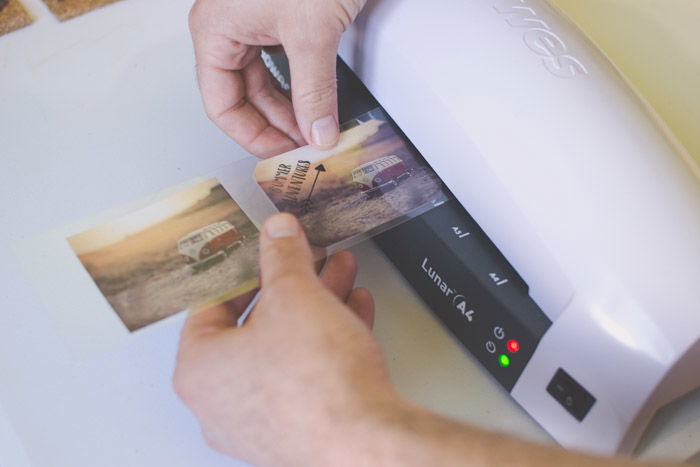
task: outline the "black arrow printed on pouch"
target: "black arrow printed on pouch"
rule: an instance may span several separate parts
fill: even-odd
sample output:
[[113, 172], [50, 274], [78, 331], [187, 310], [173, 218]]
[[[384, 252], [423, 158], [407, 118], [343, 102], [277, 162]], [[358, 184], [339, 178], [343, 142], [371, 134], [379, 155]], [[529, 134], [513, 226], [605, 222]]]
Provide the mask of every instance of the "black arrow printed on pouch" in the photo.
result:
[[306, 213], [308, 212], [311, 198], [317, 182], [321, 172], [326, 172], [326, 169], [323, 164], [320, 164], [313, 169], [317, 172], [306, 200], [304, 203], [303, 212]]

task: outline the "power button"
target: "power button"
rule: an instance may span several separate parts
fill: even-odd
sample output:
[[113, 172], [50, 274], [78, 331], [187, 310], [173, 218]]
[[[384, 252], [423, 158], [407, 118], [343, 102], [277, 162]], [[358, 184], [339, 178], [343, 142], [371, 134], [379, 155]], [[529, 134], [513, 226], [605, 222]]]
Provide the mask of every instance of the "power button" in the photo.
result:
[[559, 368], [545, 390], [556, 400], [575, 418], [580, 422], [584, 419], [596, 401], [596, 399], [580, 384], [575, 380], [563, 369]]

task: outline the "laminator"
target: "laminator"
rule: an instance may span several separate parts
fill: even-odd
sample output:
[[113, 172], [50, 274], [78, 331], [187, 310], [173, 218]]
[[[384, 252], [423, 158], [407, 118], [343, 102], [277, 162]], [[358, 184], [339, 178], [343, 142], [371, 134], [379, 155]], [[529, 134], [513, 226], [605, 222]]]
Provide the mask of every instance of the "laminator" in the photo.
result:
[[341, 121], [381, 104], [453, 193], [451, 201], [378, 237], [377, 242], [429, 307], [464, 346], [540, 425], [564, 446], [602, 453], [631, 453], [657, 409], [700, 385], [700, 171], [647, 105], [602, 54], [570, 22], [544, 0], [492, 0], [427, 2], [419, 0], [374, 0], [345, 35], [341, 47], [340, 87]]

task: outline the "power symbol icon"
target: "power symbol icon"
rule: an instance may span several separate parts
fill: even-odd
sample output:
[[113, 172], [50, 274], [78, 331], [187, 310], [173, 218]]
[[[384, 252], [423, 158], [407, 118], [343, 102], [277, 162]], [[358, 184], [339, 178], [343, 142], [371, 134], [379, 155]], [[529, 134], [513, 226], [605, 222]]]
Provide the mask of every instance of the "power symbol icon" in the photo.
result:
[[505, 335], [505, 332], [503, 328], [499, 326], [496, 326], [494, 329], [493, 334], [494, 332], [494, 337], [496, 337], [496, 339], [500, 340], [504, 339]]

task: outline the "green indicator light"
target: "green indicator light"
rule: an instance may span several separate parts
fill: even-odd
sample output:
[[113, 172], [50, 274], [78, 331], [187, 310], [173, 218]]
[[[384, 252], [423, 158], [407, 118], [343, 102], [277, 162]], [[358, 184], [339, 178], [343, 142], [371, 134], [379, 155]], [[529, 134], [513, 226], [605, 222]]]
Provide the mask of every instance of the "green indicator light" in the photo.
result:
[[510, 364], [510, 359], [507, 355], [503, 354], [499, 356], [499, 362], [502, 367], [508, 367]]

